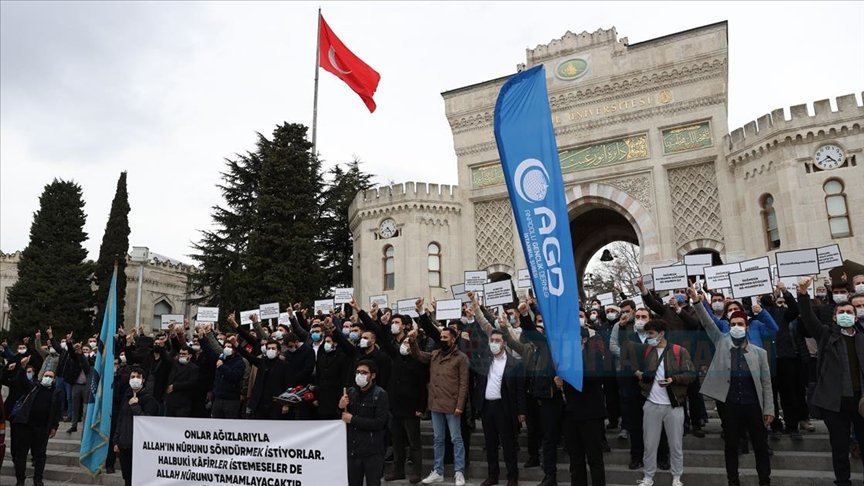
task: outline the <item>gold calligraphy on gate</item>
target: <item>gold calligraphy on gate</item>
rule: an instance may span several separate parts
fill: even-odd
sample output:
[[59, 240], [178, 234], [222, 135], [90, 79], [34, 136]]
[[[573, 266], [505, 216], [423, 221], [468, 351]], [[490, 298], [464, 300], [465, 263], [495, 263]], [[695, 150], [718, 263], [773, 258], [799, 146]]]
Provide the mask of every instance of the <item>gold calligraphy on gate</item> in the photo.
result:
[[712, 146], [713, 142], [711, 134], [710, 125], [709, 121], [705, 121], [700, 123], [666, 129], [662, 131], [663, 147], [664, 154], [670, 154], [675, 153]]

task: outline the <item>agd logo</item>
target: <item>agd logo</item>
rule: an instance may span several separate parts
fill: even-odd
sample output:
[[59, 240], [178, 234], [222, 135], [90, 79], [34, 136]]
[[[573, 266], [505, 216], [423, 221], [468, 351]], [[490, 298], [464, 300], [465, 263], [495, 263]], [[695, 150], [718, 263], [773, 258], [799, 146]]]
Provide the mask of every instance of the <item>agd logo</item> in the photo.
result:
[[549, 185], [549, 178], [548, 173], [542, 163], [536, 159], [530, 158], [521, 162], [514, 173], [515, 187], [518, 195], [527, 202], [539, 202], [545, 199]]

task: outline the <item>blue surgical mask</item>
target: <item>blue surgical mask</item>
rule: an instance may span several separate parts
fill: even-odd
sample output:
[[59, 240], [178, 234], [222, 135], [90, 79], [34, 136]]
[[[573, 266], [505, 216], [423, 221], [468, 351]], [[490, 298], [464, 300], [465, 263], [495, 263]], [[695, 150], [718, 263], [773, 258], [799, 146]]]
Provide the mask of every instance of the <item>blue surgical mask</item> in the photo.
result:
[[311, 336], [311, 340], [314, 342], [320, 342], [322, 338], [321, 333], [319, 332], [312, 332], [310, 336]]
[[360, 335], [359, 333], [355, 331], [351, 331], [349, 335], [349, 339], [352, 341], [359, 341], [360, 337]]
[[655, 338], [648, 338], [645, 343], [652, 347], [656, 347], [659, 343], [661, 338], [657, 337], [653, 337]]
[[836, 318], [837, 319], [837, 323], [840, 327], [847, 328], [854, 326], [855, 322], [855, 316], [848, 314], [838, 314]]
[[34, 374], [34, 372], [30, 371], [29, 370], [26, 374], [27, 378], [28, 381], [32, 381]]

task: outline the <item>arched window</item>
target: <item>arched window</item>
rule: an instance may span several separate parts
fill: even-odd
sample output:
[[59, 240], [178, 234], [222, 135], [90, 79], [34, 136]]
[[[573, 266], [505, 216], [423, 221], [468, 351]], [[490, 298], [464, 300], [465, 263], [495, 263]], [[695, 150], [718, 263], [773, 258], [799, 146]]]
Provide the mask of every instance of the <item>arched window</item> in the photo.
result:
[[775, 209], [773, 208], [774, 200], [772, 194], [764, 194], [761, 199], [762, 214], [764, 231], [765, 231], [768, 251], [780, 248], [781, 243], [777, 219]]
[[430, 287], [441, 287], [441, 250], [439, 245], [433, 242], [428, 245], [428, 282]]
[[384, 290], [391, 290], [395, 288], [395, 261], [394, 257], [395, 251], [393, 246], [387, 245], [384, 249]]
[[830, 179], [824, 183], [823, 188], [826, 194], [825, 201], [828, 218], [829, 226], [832, 238], [838, 238], [851, 236], [851, 228], [850, 226], [846, 196], [844, 192], [844, 185], [842, 181], [838, 179]]
[[161, 329], [161, 316], [164, 314], [172, 314], [172, 307], [166, 300], [161, 300], [154, 305], [153, 318], [153, 329]]

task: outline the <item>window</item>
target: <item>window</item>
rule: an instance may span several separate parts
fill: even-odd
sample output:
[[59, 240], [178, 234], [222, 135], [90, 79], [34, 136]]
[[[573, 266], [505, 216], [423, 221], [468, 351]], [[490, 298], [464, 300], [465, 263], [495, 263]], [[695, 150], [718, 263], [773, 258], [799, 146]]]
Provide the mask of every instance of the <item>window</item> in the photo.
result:
[[764, 230], [766, 234], [766, 238], [768, 250], [773, 250], [779, 248], [781, 243], [780, 240], [779, 229], [775, 210], [773, 207], [774, 200], [772, 194], [764, 194], [761, 199], [762, 214]]
[[392, 290], [395, 286], [395, 261], [394, 256], [395, 252], [393, 246], [389, 245], [384, 248], [384, 290]]
[[157, 330], [161, 328], [161, 316], [164, 314], [172, 314], [172, 307], [165, 300], [161, 300], [155, 304], [153, 314], [154, 314], [152, 328]]
[[843, 182], [838, 179], [830, 179], [822, 186], [826, 194], [825, 201], [828, 218], [829, 226], [832, 238], [838, 238], [851, 236], [851, 230]]
[[430, 287], [441, 287], [441, 255], [440, 246], [436, 243], [433, 242], [428, 245], [428, 281]]

